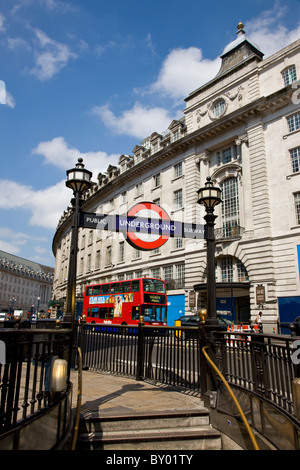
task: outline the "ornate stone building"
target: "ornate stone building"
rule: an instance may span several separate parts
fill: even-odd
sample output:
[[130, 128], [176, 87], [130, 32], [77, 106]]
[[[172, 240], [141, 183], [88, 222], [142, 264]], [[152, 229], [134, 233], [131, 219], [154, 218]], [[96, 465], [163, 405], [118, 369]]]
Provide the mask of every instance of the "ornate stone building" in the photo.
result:
[[[121, 155], [118, 167], [109, 166], [106, 173], [98, 175], [98, 180], [84, 197], [83, 211], [107, 214], [124, 214], [137, 202], [152, 201], [161, 205], [173, 220], [203, 224], [204, 208], [197, 204], [197, 190], [205, 184], [208, 175], [222, 190], [222, 203], [216, 208], [216, 261], [217, 309], [236, 322], [248, 321], [262, 311], [266, 331], [272, 332], [278, 319], [287, 321], [287, 308], [291, 315], [300, 301], [298, 255], [300, 243], [300, 95], [297, 79], [300, 75], [300, 39], [264, 60], [261, 50], [247, 39], [242, 25], [238, 24], [237, 39], [229, 44], [221, 54], [222, 64], [216, 77], [190, 94], [185, 100], [186, 106], [181, 120], [173, 120], [164, 135], [155, 132], [133, 148], [133, 155]], [[137, 276], [155, 276], [163, 278], [167, 282], [169, 307], [168, 324], [173, 325], [176, 318], [188, 311], [195, 311], [206, 304], [206, 244], [204, 240], [172, 238], [158, 250], [147, 252], [135, 250], [127, 243], [122, 234], [80, 228], [79, 240], [77, 294], [80, 301], [86, 284]], [[53, 242], [53, 250], [56, 260], [54, 283], [55, 299], [65, 299], [70, 241], [71, 213], [69, 208], [61, 218]]]
[[35, 314], [36, 311], [43, 312], [47, 315], [49, 302], [52, 298], [52, 292], [54, 268], [43, 265], [8, 253], [0, 250], [0, 311], [10, 312], [15, 309], [29, 311], [33, 308]]

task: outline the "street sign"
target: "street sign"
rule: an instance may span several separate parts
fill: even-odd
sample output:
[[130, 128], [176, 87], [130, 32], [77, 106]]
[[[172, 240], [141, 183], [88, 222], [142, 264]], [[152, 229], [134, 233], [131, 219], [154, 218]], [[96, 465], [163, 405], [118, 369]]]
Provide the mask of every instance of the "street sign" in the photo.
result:
[[130, 209], [126, 215], [99, 214], [82, 212], [80, 214], [80, 227], [112, 231], [115, 232], [122, 232], [129, 243], [136, 248], [145, 251], [156, 249], [163, 245], [170, 237], [175, 238], [179, 238], [204, 239], [204, 225], [188, 223], [184, 223], [177, 221], [171, 221], [165, 210], [158, 205], [151, 202], [144, 202], [135, 205]]

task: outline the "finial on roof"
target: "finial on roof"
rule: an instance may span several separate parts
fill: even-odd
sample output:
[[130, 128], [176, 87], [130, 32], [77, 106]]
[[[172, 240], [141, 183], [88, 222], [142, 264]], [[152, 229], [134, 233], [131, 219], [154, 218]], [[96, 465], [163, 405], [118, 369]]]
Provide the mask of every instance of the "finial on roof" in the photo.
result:
[[244, 28], [244, 24], [242, 22], [238, 22], [240, 23], [237, 25], [238, 30], [242, 30]]

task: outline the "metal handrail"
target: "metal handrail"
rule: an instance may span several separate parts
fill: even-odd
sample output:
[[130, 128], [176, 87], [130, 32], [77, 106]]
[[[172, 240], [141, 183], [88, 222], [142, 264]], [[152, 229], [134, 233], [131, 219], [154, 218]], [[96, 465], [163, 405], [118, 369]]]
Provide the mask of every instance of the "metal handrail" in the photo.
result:
[[251, 428], [242, 409], [228, 383], [223, 375], [208, 355], [205, 350], [209, 347], [205, 345], [202, 349], [203, 354], [211, 366], [219, 376], [224, 384], [226, 388], [233, 400], [239, 412], [244, 423], [252, 443], [254, 447], [254, 450], [260, 450], [257, 441]]
[[71, 450], [75, 450], [78, 436], [79, 425], [80, 419], [81, 406], [82, 390], [82, 355], [81, 348], [77, 346], [78, 358], [78, 381], [77, 398], [77, 402], [75, 418], [74, 432], [73, 435]]

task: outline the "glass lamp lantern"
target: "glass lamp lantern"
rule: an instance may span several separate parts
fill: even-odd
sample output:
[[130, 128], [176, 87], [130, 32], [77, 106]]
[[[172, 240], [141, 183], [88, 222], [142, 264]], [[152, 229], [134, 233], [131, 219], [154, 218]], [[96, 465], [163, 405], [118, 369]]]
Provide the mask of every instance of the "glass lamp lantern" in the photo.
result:
[[221, 189], [217, 187], [214, 187], [210, 177], [207, 177], [207, 180], [205, 184], [205, 187], [199, 189], [197, 193], [198, 193], [198, 203], [204, 205], [207, 211], [208, 210], [213, 210], [215, 206], [219, 204], [221, 201]]

